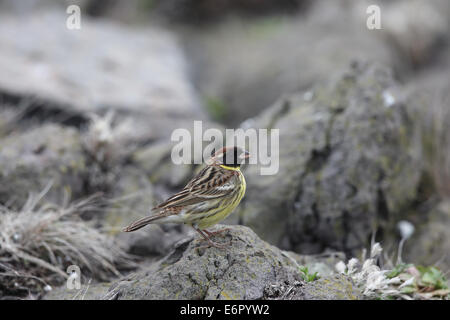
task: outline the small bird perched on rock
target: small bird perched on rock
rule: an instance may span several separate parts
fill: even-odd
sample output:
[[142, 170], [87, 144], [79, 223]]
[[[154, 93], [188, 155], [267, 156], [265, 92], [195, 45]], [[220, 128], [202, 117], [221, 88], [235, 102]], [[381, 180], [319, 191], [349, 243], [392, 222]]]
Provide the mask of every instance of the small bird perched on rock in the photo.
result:
[[248, 152], [238, 147], [224, 147], [213, 154], [206, 167], [199, 172], [182, 190], [155, 207], [151, 211], [156, 214], [139, 219], [122, 230], [125, 232], [131, 232], [139, 229], [149, 224], [178, 223], [183, 223], [191, 226], [211, 245], [215, 247], [223, 248], [223, 245], [213, 242], [210, 237], [226, 230], [225, 229], [214, 232], [207, 231], [206, 228], [212, 226], [225, 219], [238, 205], [245, 194], [246, 186], [246, 181], [240, 169], [241, 164], [250, 156]]

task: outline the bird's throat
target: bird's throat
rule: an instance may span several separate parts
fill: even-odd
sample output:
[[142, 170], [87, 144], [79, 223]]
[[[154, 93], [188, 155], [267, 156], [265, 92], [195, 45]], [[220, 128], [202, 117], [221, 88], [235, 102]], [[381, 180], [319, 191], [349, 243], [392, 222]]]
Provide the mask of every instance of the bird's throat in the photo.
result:
[[225, 165], [220, 165], [221, 168], [228, 170], [236, 171], [240, 171], [240, 167], [239, 166], [235, 167], [233, 167]]

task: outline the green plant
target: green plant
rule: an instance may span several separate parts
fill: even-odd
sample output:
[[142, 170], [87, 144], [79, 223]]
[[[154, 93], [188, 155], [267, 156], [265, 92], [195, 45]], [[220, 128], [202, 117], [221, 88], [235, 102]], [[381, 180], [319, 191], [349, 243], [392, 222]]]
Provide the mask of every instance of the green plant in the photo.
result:
[[213, 97], [206, 97], [205, 100], [205, 106], [208, 112], [213, 118], [213, 119], [218, 121], [223, 120], [227, 117], [228, 113], [227, 112], [227, 108], [224, 102], [221, 100], [217, 98]]
[[392, 270], [387, 273], [386, 272], [386, 277], [390, 279], [396, 277], [402, 273], [408, 268], [413, 266], [412, 264], [408, 264], [402, 263], [397, 265], [392, 269]]
[[319, 279], [320, 278], [318, 274], [318, 272], [310, 273], [309, 272], [308, 267], [304, 266], [299, 266], [300, 273], [304, 281], [309, 282], [311, 282]]
[[440, 270], [433, 266], [427, 267], [418, 266], [417, 268], [420, 273], [419, 285], [432, 290], [448, 289], [447, 281], [444, 275]]

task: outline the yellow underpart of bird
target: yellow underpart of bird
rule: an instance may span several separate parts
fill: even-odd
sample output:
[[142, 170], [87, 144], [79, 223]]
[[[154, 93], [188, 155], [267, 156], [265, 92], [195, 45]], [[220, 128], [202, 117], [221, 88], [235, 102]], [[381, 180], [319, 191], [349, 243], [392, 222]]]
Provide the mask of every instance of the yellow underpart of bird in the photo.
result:
[[235, 168], [227, 167], [222, 165], [220, 166], [226, 170], [235, 170], [239, 172], [238, 178], [239, 180], [238, 186], [236, 188], [231, 197], [226, 197], [215, 200], [208, 203], [205, 209], [205, 213], [199, 214], [200, 215], [197, 219], [197, 214], [193, 212], [192, 216], [193, 220], [189, 224], [195, 225], [202, 230], [209, 227], [214, 225], [227, 218], [234, 210], [238, 206], [242, 199], [245, 193], [246, 189], [246, 182], [244, 176], [241, 172], [239, 168]]

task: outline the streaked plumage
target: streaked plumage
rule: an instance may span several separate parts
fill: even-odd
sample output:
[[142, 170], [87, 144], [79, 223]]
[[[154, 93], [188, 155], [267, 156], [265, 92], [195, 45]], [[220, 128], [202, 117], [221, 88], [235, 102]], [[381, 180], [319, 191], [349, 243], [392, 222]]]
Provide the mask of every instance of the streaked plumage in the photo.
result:
[[[245, 193], [246, 185], [245, 178], [240, 170], [240, 166], [244, 159], [248, 158], [248, 153], [237, 147], [222, 148], [211, 157], [211, 164], [202, 169], [181, 191], [152, 209], [154, 215], [140, 219], [122, 230], [128, 232], [137, 230], [148, 224], [171, 223], [183, 223], [191, 226], [205, 238], [212, 246], [222, 247], [211, 241], [209, 236], [213, 234], [205, 229], [214, 225], [226, 218], [235, 209], [242, 199]], [[229, 151], [233, 153], [229, 160], [226, 155], [230, 156]]]

